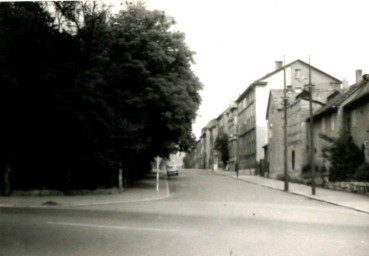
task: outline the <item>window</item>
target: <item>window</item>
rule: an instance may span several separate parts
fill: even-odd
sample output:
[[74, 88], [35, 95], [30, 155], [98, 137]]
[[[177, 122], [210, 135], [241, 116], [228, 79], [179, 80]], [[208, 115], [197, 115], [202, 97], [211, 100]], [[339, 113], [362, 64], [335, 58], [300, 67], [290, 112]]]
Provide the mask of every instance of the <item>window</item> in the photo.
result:
[[294, 150], [291, 152], [292, 156], [291, 154], [292, 164], [292, 170], [295, 170], [295, 151]]
[[294, 75], [295, 79], [297, 79], [301, 78], [301, 69], [295, 69], [295, 71]]

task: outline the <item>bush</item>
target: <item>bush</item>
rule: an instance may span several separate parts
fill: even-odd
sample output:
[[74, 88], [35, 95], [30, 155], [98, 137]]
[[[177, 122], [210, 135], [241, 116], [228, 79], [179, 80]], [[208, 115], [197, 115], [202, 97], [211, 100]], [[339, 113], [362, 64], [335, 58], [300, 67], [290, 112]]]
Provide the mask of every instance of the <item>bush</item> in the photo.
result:
[[330, 145], [323, 148], [322, 153], [323, 158], [324, 158], [330, 162], [330, 168], [329, 179], [332, 181], [348, 181], [353, 179], [355, 174], [355, 170], [363, 163], [364, 159], [363, 153], [359, 147], [353, 142], [352, 137], [344, 138], [345, 139], [337, 138], [332, 138], [322, 134], [319, 136], [326, 141], [330, 142]]
[[[310, 178], [311, 170], [310, 164], [307, 164], [303, 166], [302, 169], [301, 173], [305, 176], [308, 175]], [[316, 164], [315, 167], [315, 171], [316, 173], [320, 172], [320, 170], [318, 166]]]
[[365, 181], [369, 182], [369, 163], [362, 163], [356, 170], [354, 176], [355, 180], [360, 181]]

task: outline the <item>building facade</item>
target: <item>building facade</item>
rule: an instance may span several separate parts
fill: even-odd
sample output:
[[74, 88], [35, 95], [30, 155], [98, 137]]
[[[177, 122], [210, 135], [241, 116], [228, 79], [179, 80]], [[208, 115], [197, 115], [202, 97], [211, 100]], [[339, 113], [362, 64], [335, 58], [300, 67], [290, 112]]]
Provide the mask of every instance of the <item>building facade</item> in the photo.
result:
[[237, 159], [237, 150], [238, 130], [237, 132], [238, 126], [238, 118], [237, 105], [234, 101], [230, 106], [229, 109], [228, 130], [228, 138], [229, 140], [228, 145], [229, 153], [228, 170], [233, 171], [235, 171], [235, 166]]
[[[301, 60], [297, 60], [283, 67], [281, 62], [276, 62], [276, 69], [272, 72], [257, 80], [246, 88], [246, 90], [240, 95], [236, 101], [238, 106], [239, 126], [238, 153], [238, 160], [240, 169], [250, 174], [258, 173], [260, 166], [260, 160], [265, 159], [265, 152], [264, 147], [268, 142], [268, 122], [265, 117], [267, 112], [268, 104], [268, 98], [271, 89], [284, 89], [284, 80], [286, 76], [286, 84], [289, 89], [298, 93], [303, 91], [304, 85], [308, 83], [309, 69], [309, 65]], [[341, 87], [341, 81], [314, 67], [311, 67], [311, 73], [314, 78], [313, 82], [321, 89], [330, 90], [334, 90]]]
[[369, 78], [367, 74], [362, 78], [366, 79], [365, 80], [362, 86], [358, 91], [353, 100], [344, 106], [344, 111], [346, 115], [347, 119], [347, 132], [352, 138], [354, 143], [361, 148], [364, 153], [366, 163], [369, 163]]
[[[346, 105], [354, 101], [361, 89], [365, 87], [368, 81], [363, 81], [362, 78], [357, 78], [356, 84], [353, 85], [349, 88], [332, 95], [324, 107], [315, 112], [313, 116], [313, 135], [315, 158], [315, 163], [319, 169], [329, 169], [329, 164], [322, 155], [322, 149], [330, 144], [330, 143], [321, 137], [326, 136], [336, 138], [343, 138], [347, 136], [352, 136], [357, 138], [355, 143], [360, 147], [362, 146], [361, 142], [365, 135], [358, 135], [354, 132], [360, 133], [359, 130], [365, 127], [364, 123], [369, 119], [365, 119], [361, 122], [357, 122], [357, 116], [353, 117], [358, 113], [356, 107], [352, 108], [346, 108]], [[310, 132], [307, 132], [307, 138], [309, 139]], [[310, 145], [308, 145], [306, 150], [309, 150]], [[362, 73], [359, 69], [356, 73]], [[366, 133], [364, 131], [360, 134]], [[350, 105], [354, 106], [355, 104]]]
[[[288, 100], [287, 117], [287, 168], [289, 176], [295, 178], [299, 178], [302, 170], [308, 163], [309, 155], [306, 151], [307, 147], [307, 139], [306, 135], [307, 129], [307, 124], [305, 121], [309, 116], [310, 112], [309, 101], [309, 93], [305, 90], [298, 94], [294, 90], [289, 90], [287, 93]], [[267, 116], [269, 129], [268, 138], [268, 159], [270, 167], [269, 176], [273, 178], [281, 177], [284, 173], [284, 106], [282, 101], [284, 90], [272, 90], [269, 99]], [[312, 96], [313, 100], [312, 101], [313, 112], [321, 108], [327, 101], [327, 97], [337, 91], [335, 90], [314, 90]]]

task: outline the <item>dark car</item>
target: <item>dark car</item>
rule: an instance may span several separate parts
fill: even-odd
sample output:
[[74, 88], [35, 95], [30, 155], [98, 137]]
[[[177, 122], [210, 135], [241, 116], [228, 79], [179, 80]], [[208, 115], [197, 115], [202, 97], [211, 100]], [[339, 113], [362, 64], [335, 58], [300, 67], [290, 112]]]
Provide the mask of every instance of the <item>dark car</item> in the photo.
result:
[[177, 165], [172, 161], [167, 161], [166, 163], [166, 167], [167, 175], [170, 176], [179, 176], [179, 173]]

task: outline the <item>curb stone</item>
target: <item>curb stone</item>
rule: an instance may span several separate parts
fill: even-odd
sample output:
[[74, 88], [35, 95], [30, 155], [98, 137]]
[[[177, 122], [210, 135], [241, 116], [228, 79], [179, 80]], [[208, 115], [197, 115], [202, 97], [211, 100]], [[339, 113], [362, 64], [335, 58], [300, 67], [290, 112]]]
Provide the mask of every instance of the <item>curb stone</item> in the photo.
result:
[[357, 211], [363, 213], [369, 214], [369, 211], [358, 208], [345, 205], [322, 199], [307, 195], [295, 192], [289, 190], [287, 191], [283, 191], [285, 190], [281, 189], [251, 181], [236, 177], [232, 175], [233, 176], [231, 176], [217, 172], [212, 172], [215, 174], [227, 177], [240, 181], [249, 183], [254, 185], [258, 185], [263, 187], [289, 193], [295, 195], [304, 197], [309, 199], [318, 201], [322, 202], [336, 206], [343, 207], [348, 209]]
[[169, 181], [167, 177], [161, 181], [165, 181], [165, 185], [163, 186], [165, 190], [165, 194], [163, 193], [157, 196], [132, 199], [127, 198], [126, 200], [106, 201], [98, 202], [94, 202], [78, 203], [76, 200], [76, 203], [64, 202], [59, 202], [53, 198], [44, 197], [45, 200], [41, 200], [42, 197], [37, 197], [37, 202], [18, 202], [0, 203], [0, 207], [7, 208], [41, 208], [45, 209], [50, 208], [56, 209], [57, 208], [67, 208], [78, 207], [89, 206], [106, 205], [117, 204], [136, 203], [154, 201], [163, 200], [169, 198], [173, 196], [169, 189]]

